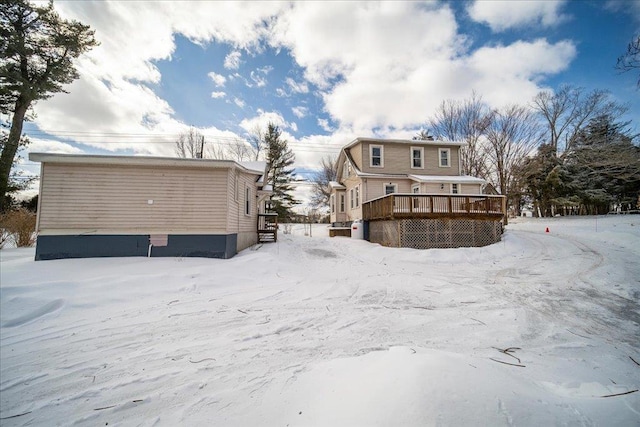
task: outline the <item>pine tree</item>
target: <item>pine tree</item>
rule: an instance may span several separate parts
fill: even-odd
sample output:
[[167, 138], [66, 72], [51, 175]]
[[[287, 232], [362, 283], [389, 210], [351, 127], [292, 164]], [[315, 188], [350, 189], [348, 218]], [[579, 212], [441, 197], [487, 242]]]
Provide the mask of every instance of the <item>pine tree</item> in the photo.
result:
[[0, 4], [0, 111], [5, 114], [9, 113], [13, 114], [9, 135], [2, 147], [0, 158], [0, 211], [4, 209], [4, 197], [8, 189], [10, 172], [19, 147], [23, 125], [27, 112], [34, 102], [51, 97], [55, 93], [64, 91], [63, 86], [80, 77], [72, 61], [97, 44], [94, 38], [94, 32], [80, 22], [63, 20], [54, 10], [53, 1], [42, 7], [35, 6], [24, 0], [1, 1]]
[[273, 194], [271, 200], [272, 204], [272, 208], [278, 215], [280, 221], [290, 220], [292, 212], [291, 210], [294, 205], [300, 203], [292, 196], [293, 188], [291, 183], [294, 179], [294, 169], [291, 167], [295, 161], [295, 157], [286, 140], [282, 139], [279, 127], [269, 122], [264, 138], [265, 145], [267, 150], [267, 161], [269, 165], [268, 182], [272, 187]]

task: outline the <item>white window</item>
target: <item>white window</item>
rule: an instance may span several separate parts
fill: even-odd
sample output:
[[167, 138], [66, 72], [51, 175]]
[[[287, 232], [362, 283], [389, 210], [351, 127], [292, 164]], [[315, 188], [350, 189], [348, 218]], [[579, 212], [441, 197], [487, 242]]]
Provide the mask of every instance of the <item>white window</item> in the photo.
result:
[[343, 193], [342, 192], [339, 196], [340, 203], [339, 208], [339, 212], [343, 213], [344, 211], [345, 213], [345, 194]]
[[358, 187], [355, 187], [355, 206], [358, 207], [359, 207], [360, 203], [359, 201], [360, 195], [360, 186], [356, 186]]
[[354, 200], [355, 202], [354, 194], [354, 190], [353, 187], [350, 191], [350, 208], [353, 209], [354, 209]]
[[249, 186], [245, 187], [245, 215], [249, 215], [251, 214], [250, 203], [250, 196], [251, 194]]
[[452, 194], [459, 194], [459, 185], [456, 183], [452, 183], [451, 186], [451, 190]]
[[384, 167], [383, 150], [384, 152], [383, 145], [370, 145], [370, 167]]
[[441, 148], [437, 151], [439, 151], [439, 166], [442, 167], [450, 167], [450, 149], [446, 148]]
[[423, 169], [424, 148], [422, 147], [411, 147], [411, 168], [416, 169]]
[[397, 184], [393, 183], [389, 183], [387, 184], [383, 184], [384, 186], [384, 194], [386, 195], [394, 193], [397, 193]]
[[335, 213], [335, 195], [331, 195], [330, 198], [330, 203], [331, 213]]

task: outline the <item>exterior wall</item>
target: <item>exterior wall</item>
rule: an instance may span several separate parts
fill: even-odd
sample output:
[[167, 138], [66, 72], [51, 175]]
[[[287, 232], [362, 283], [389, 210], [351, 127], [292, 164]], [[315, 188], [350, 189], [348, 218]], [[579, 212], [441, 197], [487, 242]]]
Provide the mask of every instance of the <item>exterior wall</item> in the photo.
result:
[[115, 234], [227, 234], [227, 169], [201, 169], [112, 165], [95, 165], [43, 163], [41, 184], [39, 221], [37, 230], [40, 235]]
[[384, 190], [384, 185], [390, 183], [397, 184], [397, 193], [410, 193], [412, 184], [415, 183], [412, 180], [404, 178], [387, 178], [383, 179], [373, 178], [365, 178], [366, 195], [365, 202], [385, 195]]
[[[335, 198], [335, 211], [330, 212], [330, 221], [333, 225], [333, 223], [343, 223], [347, 221], [348, 200], [346, 194], [344, 190], [336, 190], [332, 193]], [[345, 199], [345, 208], [344, 212], [340, 212], [340, 195], [344, 195]]]
[[156, 246], [150, 247], [149, 235], [39, 235], [37, 241], [35, 260], [47, 260], [73, 258], [149, 256], [156, 257], [190, 257], [231, 258], [236, 254], [237, 238], [236, 234], [222, 235], [168, 235], [166, 246]]
[[[253, 231], [241, 232], [237, 234], [237, 253], [251, 246], [255, 245], [258, 241], [258, 237], [257, 233], [254, 229]], [[257, 223], [255, 227], [257, 228]]]
[[405, 247], [419, 249], [440, 248], [479, 247], [489, 245], [500, 241], [502, 233], [502, 224], [500, 220], [454, 219], [404, 219], [402, 220], [376, 221], [369, 222], [369, 242], [391, 247]]
[[[354, 153], [359, 153], [362, 157], [360, 171], [367, 173], [385, 173], [404, 174], [427, 175], [457, 176], [460, 174], [459, 167], [459, 146], [442, 146], [426, 145], [403, 143], [382, 143], [365, 141], [356, 145], [350, 149], [353, 157], [355, 158]], [[384, 145], [383, 160], [383, 167], [370, 167], [370, 145]], [[424, 159], [423, 164], [424, 168], [420, 169], [411, 168], [411, 147], [424, 147]], [[447, 148], [451, 150], [450, 167], [439, 167], [438, 148]]]
[[[346, 187], [345, 208], [345, 216], [347, 222], [362, 218], [362, 206], [363, 200], [362, 198], [364, 194], [363, 182], [360, 178], [355, 176], [352, 176], [342, 183]], [[355, 201], [354, 204], [354, 209], [351, 208], [351, 189], [358, 187], [356, 186], [360, 186], [360, 190], [359, 205], [355, 207]]]
[[464, 194], [481, 194], [481, 188], [482, 188], [481, 184], [462, 184], [461, 187], [462, 188], [461, 193]]
[[[363, 148], [363, 144], [362, 143], [358, 143], [353, 147], [349, 150], [351, 156], [354, 162], [356, 167], [362, 171], [363, 165], [363, 151], [362, 153]], [[368, 153], [367, 155], [367, 160], [368, 158]], [[368, 164], [368, 159], [367, 161], [367, 166]]]
[[[424, 190], [425, 193], [440, 194], [451, 194], [451, 191], [450, 184], [446, 183], [442, 184], [438, 183], [429, 182], [427, 183], [423, 183], [422, 185], [425, 191]], [[443, 186], [443, 188], [440, 187]]]
[[[239, 169], [235, 169], [230, 171], [227, 177], [227, 204], [228, 208], [227, 213], [227, 230], [239, 233], [254, 233], [256, 242], [257, 242], [257, 217], [259, 210], [257, 195], [257, 188], [255, 183], [256, 175], [250, 174]], [[245, 212], [246, 188], [249, 188], [250, 215], [246, 215]]]

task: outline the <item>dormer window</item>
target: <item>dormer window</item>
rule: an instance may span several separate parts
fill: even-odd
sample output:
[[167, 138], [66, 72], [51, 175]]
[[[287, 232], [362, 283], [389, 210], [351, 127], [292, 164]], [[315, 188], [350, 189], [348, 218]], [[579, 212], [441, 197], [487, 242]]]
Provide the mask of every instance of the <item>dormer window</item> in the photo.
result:
[[424, 148], [422, 147], [411, 147], [411, 168], [414, 169], [423, 169]]
[[383, 152], [383, 145], [370, 145], [370, 167], [384, 167]]
[[450, 149], [448, 148], [441, 148], [438, 150], [439, 154], [439, 166], [442, 167], [449, 167], [451, 166], [450, 155]]

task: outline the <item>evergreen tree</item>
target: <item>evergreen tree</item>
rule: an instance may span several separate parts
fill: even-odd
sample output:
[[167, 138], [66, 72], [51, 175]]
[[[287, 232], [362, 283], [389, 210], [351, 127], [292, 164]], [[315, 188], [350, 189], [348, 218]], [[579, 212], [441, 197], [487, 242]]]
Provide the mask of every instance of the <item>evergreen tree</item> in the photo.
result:
[[298, 203], [292, 195], [293, 189], [292, 185], [294, 170], [292, 166], [295, 160], [294, 154], [288, 147], [288, 142], [281, 137], [281, 131], [274, 123], [269, 123], [264, 138], [267, 154], [266, 159], [269, 165], [268, 182], [272, 186], [273, 194], [271, 199], [272, 205], [272, 209], [278, 214], [279, 220], [283, 221], [291, 219], [292, 214], [291, 208]]
[[576, 192], [588, 213], [605, 213], [615, 204], [624, 208], [635, 207], [640, 190], [640, 148], [633, 144], [634, 137], [628, 129], [629, 122], [616, 122], [611, 115], [603, 114], [590, 120], [586, 128], [577, 135], [575, 148], [567, 160], [567, 167], [570, 171]]
[[4, 197], [8, 189], [10, 172], [19, 147], [23, 125], [27, 112], [34, 102], [51, 97], [54, 93], [64, 92], [63, 85], [70, 83], [80, 76], [73, 64], [73, 60], [97, 44], [94, 38], [94, 32], [80, 22], [63, 20], [54, 10], [52, 1], [42, 7], [34, 6], [26, 0], [3, 0], [0, 5], [0, 111], [4, 114], [13, 114], [9, 135], [2, 147], [0, 158], [0, 212], [5, 208]]

